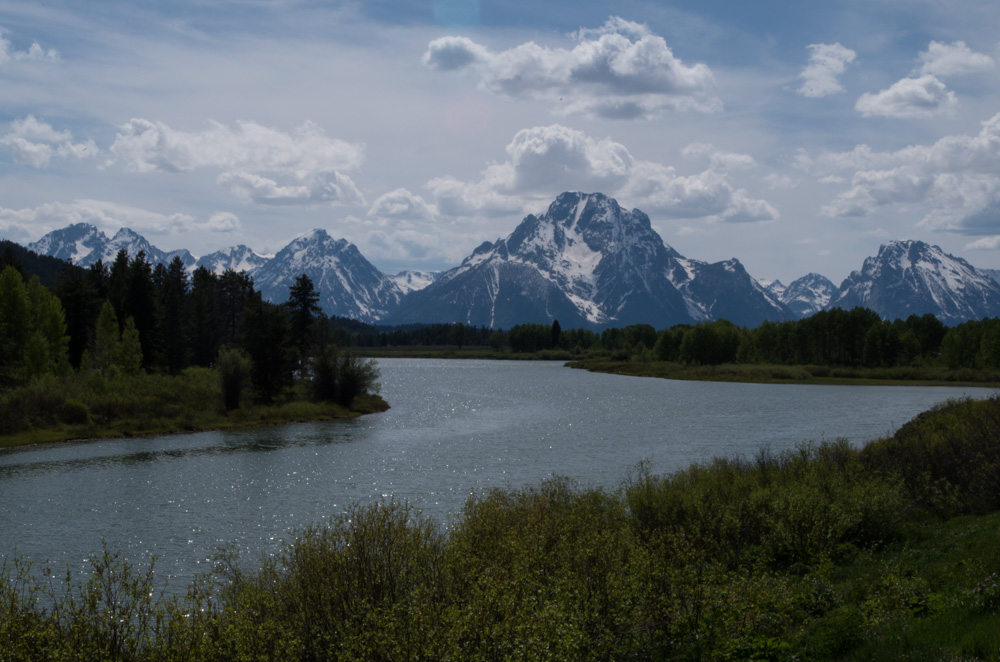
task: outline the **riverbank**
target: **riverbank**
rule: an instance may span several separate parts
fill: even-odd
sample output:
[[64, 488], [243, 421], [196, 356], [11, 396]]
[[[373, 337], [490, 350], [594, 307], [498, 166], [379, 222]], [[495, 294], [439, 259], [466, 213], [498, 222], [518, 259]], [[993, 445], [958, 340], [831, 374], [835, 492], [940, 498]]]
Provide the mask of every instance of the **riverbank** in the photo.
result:
[[892, 435], [859, 448], [842, 441], [702, 462], [666, 475], [655, 475], [641, 464], [616, 488], [581, 487], [563, 479], [473, 493], [446, 527], [395, 499], [359, 505], [295, 532], [279, 554], [242, 560], [231, 551], [215, 556], [215, 571], [172, 599], [157, 594], [154, 567], [99, 548], [87, 570], [61, 584], [13, 559], [0, 567], [0, 658], [18, 660], [62, 658], [159, 660], [330, 659], [778, 660], [1000, 660], [1000, 445], [1000, 400], [954, 401], [921, 414]]
[[1000, 373], [968, 369], [951, 370], [933, 367], [906, 367], [884, 368], [727, 364], [695, 366], [661, 361], [622, 361], [609, 358], [588, 358], [569, 361], [567, 367], [602, 373], [681, 380], [758, 383], [776, 384], [865, 385], [957, 386], [1000, 387]]
[[11, 435], [0, 436], [0, 448], [100, 439], [147, 437], [160, 435], [185, 434], [218, 430], [273, 426], [307, 422], [351, 419], [388, 410], [390, 405], [379, 396], [370, 394], [357, 397], [349, 410], [334, 403], [296, 401], [267, 406], [263, 405], [252, 406], [233, 412], [221, 413], [213, 417], [199, 417], [196, 422], [190, 417], [179, 419], [157, 419], [120, 421], [109, 425], [90, 423], [79, 425], [63, 425]]
[[84, 375], [76, 374], [61, 378], [52, 377], [5, 394], [2, 402], [0, 448], [88, 439], [150, 436], [348, 418], [388, 410], [389, 404], [377, 394], [362, 394], [354, 397], [349, 408], [330, 401], [313, 401], [305, 385], [296, 385], [269, 403], [255, 402], [247, 394], [238, 407], [228, 410], [223, 405], [222, 391], [217, 372], [204, 368], [189, 368], [177, 376], [145, 374], [107, 378], [94, 374]]

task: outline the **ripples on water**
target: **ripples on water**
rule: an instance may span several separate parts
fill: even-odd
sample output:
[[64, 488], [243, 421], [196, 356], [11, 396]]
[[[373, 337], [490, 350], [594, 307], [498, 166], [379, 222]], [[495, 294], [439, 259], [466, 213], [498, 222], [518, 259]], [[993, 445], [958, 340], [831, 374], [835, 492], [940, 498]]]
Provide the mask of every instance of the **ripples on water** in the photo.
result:
[[846, 438], [857, 444], [890, 433], [916, 414], [950, 397], [992, 395], [990, 389], [768, 385], [683, 382], [594, 374], [563, 368], [560, 363], [414, 360], [381, 360], [383, 395], [392, 407], [389, 411], [355, 420], [148, 438], [75, 443], [0, 452], [0, 554], [16, 553], [37, 561], [76, 567], [100, 550], [102, 538], [134, 561], [157, 555], [159, 569], [174, 577], [170, 584], [184, 587], [220, 546], [235, 544], [251, 557], [278, 551], [289, 531], [322, 521], [352, 502], [391, 497], [408, 501], [443, 523], [460, 510], [470, 491], [535, 483], [553, 475], [569, 476], [583, 484], [616, 488], [639, 461], [647, 461], [654, 472], [665, 473], [720, 455], [751, 454], [765, 445], [776, 451], [804, 442]]

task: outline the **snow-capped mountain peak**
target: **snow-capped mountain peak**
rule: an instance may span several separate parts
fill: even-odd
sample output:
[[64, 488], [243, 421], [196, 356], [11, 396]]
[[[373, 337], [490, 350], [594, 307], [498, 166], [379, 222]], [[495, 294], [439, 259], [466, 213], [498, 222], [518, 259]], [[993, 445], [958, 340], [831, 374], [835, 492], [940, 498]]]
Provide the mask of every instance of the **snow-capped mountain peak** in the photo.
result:
[[940, 248], [921, 241], [894, 241], [881, 247], [877, 256], [867, 258], [860, 271], [855, 271], [845, 280], [828, 306], [846, 308], [862, 306], [872, 309], [887, 319], [904, 319], [910, 315], [932, 313], [945, 323], [953, 323], [997, 315], [1000, 311], [1000, 286], [987, 274], [977, 270], [964, 260], [947, 254]]
[[249, 272], [265, 264], [272, 256], [261, 255], [243, 244], [226, 248], [198, 258], [195, 267], [203, 267], [218, 275], [228, 270]]
[[[622, 209], [617, 201], [600, 193], [567, 192], [556, 197], [544, 215], [527, 215], [508, 237], [480, 245], [460, 266], [443, 274], [426, 289], [409, 295], [392, 321], [454, 321], [504, 327], [524, 322], [550, 322], [556, 318], [565, 326], [623, 326], [635, 323], [673, 324], [713, 318], [714, 311], [724, 311], [739, 323], [759, 323], [761, 314], [786, 319], [792, 314], [760, 287], [755, 288], [737, 259], [717, 264], [718, 277], [703, 276], [716, 266], [687, 260], [661, 240], [643, 211]], [[741, 283], [732, 289], [748, 296], [755, 302], [748, 307], [735, 305], [723, 292], [711, 292], [711, 305], [703, 299], [712, 283], [729, 285]]]
[[316, 229], [295, 239], [264, 264], [249, 273], [265, 299], [280, 304], [288, 299], [290, 289], [299, 275], [304, 274], [309, 277], [320, 296], [320, 307], [329, 315], [348, 317], [369, 323], [380, 321], [397, 306], [403, 294], [397, 285], [365, 259], [356, 246], [345, 239], [334, 239], [325, 230]]

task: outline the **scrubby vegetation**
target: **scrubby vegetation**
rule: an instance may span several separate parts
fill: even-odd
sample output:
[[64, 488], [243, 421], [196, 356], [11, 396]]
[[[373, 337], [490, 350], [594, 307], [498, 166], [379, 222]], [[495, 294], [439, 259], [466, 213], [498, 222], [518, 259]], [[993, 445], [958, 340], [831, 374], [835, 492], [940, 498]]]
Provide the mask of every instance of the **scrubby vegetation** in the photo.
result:
[[745, 458], [717, 459], [660, 477], [641, 465], [617, 490], [578, 487], [563, 479], [473, 495], [447, 529], [398, 501], [355, 505], [326, 524], [297, 531], [280, 556], [251, 563], [220, 551], [216, 572], [191, 586], [185, 597], [158, 596], [153, 567], [141, 573], [106, 550], [92, 561], [92, 573], [82, 579], [42, 572], [17, 559], [4, 566], [0, 586], [0, 659], [231, 660], [659, 660], [1000, 660], [1000, 399], [952, 401], [914, 419], [893, 436], [858, 449], [839, 441]]
[[0, 270], [0, 446], [94, 436], [146, 434], [346, 416], [385, 409], [387, 405], [377, 396], [379, 374], [373, 362], [359, 358], [327, 340], [311, 282], [303, 275], [290, 290], [289, 302], [279, 307], [264, 302], [246, 275], [228, 272], [219, 277], [202, 269], [195, 272], [193, 288], [180, 261], [152, 270], [141, 254], [131, 261], [122, 252], [110, 271], [99, 263], [89, 271], [67, 269], [57, 295], [34, 278], [28, 280], [11, 264]]

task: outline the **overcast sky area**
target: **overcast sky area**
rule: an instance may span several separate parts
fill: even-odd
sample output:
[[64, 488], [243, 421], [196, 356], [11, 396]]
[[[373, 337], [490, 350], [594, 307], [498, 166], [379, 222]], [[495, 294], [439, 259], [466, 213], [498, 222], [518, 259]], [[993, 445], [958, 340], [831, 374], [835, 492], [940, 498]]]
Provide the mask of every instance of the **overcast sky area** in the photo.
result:
[[130, 226], [163, 250], [187, 248], [197, 256], [240, 243], [270, 254], [314, 227], [347, 239], [384, 272], [454, 267], [480, 243], [507, 236], [528, 213], [540, 213], [562, 191], [600, 191], [648, 214], [663, 240], [687, 257], [713, 262], [737, 256], [756, 278], [791, 280], [813, 271], [839, 282], [890, 239], [922, 239], [984, 268], [1000, 268], [1000, 4], [978, 0], [717, 1], [620, 0], [614, 3], [436, 0], [312, 1], [308, 0], [36, 1], [6, 0], [0, 8], [0, 237], [26, 244], [70, 223], [90, 222], [109, 234]]

